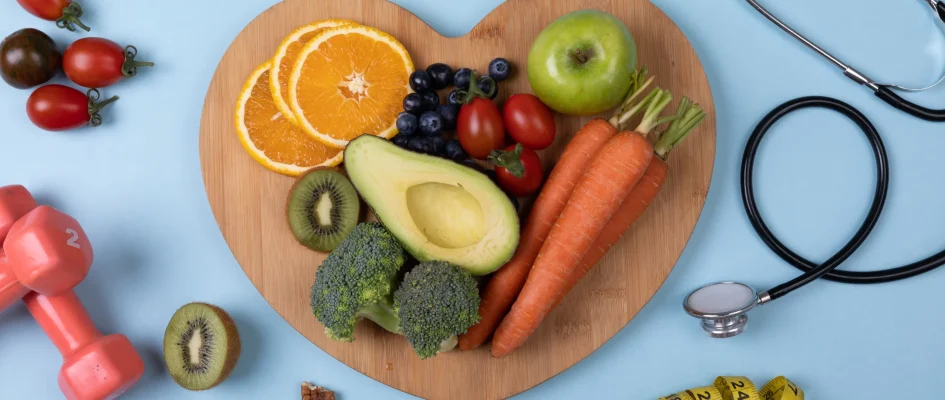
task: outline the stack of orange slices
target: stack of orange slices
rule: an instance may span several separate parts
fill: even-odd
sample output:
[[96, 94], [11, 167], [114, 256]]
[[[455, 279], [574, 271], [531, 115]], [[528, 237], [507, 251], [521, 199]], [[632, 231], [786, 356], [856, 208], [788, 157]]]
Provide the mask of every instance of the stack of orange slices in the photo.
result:
[[296, 29], [281, 42], [273, 58], [258, 66], [246, 81], [237, 102], [235, 117], [236, 128], [243, 147], [255, 160], [270, 170], [294, 177], [314, 167], [331, 167], [342, 163], [344, 146], [352, 139], [365, 133], [389, 139], [397, 133], [396, 120], [402, 108], [402, 99], [410, 92], [409, 77], [414, 68], [412, 60], [403, 45], [390, 35], [375, 28], [361, 25], [351, 21], [334, 19], [315, 22]]

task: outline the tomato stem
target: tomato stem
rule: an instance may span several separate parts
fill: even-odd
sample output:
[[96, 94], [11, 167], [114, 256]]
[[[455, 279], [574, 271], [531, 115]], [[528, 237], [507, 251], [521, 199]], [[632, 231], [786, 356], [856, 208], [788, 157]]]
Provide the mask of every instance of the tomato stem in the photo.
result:
[[77, 25], [82, 29], [89, 33], [90, 28], [81, 22], [80, 18], [83, 14], [83, 10], [78, 2], [72, 2], [62, 10], [62, 16], [56, 20], [56, 26], [62, 29], [66, 29], [75, 33], [76, 29], [73, 24]]
[[495, 166], [504, 168], [513, 176], [520, 179], [523, 177], [525, 172], [524, 165], [521, 160], [521, 155], [523, 151], [523, 145], [519, 142], [515, 147], [514, 151], [497, 150], [493, 150], [487, 159], [495, 165]]
[[474, 98], [479, 97], [489, 99], [494, 94], [497, 89], [497, 84], [491, 77], [485, 76], [482, 78], [491, 80], [492, 82], [491, 90], [487, 93], [483, 92], [478, 86], [479, 78], [475, 70], [471, 72], [469, 88], [466, 90], [460, 90], [458, 94], [463, 104], [469, 104]]
[[137, 67], [150, 67], [154, 66], [154, 62], [147, 62], [137, 61], [134, 59], [137, 54], [137, 50], [135, 46], [130, 45], [125, 47], [125, 60], [121, 68], [122, 74], [127, 78], [135, 76]]
[[118, 100], [119, 96], [114, 96], [106, 100], [95, 103], [100, 97], [100, 92], [96, 89], [88, 89], [87, 96], [89, 100], [88, 105], [88, 111], [90, 118], [89, 125], [93, 127], [99, 126], [102, 122], [102, 118], [99, 113], [104, 107]]

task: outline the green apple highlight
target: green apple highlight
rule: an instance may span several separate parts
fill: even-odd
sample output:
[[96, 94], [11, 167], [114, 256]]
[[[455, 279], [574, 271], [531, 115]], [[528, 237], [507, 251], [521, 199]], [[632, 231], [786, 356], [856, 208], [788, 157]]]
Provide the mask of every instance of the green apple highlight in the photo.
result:
[[544, 103], [557, 112], [570, 115], [594, 115], [617, 107], [628, 93], [631, 83], [631, 74], [637, 63], [637, 47], [633, 37], [625, 25], [613, 15], [597, 10], [578, 10], [562, 16], [550, 24], [537, 36], [530, 49], [527, 62], [527, 76], [533, 91]]

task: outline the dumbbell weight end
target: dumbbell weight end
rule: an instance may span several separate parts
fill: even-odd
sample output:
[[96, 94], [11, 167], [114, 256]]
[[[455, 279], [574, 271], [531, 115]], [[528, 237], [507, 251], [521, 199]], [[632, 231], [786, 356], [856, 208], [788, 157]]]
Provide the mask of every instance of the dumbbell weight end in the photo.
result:
[[0, 248], [13, 224], [28, 212], [38, 207], [38, 204], [27, 189], [21, 185], [12, 185], [8, 186], [0, 187]]
[[104, 336], [96, 329], [92, 320], [72, 290], [57, 296], [45, 296], [32, 291], [23, 298], [27, 308], [63, 356], [64, 364], [59, 374], [58, 384], [68, 400], [97, 400], [112, 399], [122, 394], [136, 384], [143, 374], [144, 366], [143, 360], [126, 337], [118, 334]]

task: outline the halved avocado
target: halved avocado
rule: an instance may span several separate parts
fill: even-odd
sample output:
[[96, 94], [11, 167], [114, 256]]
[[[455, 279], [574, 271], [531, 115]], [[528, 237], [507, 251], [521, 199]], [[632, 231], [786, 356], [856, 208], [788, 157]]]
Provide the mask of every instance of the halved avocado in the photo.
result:
[[515, 209], [508, 197], [488, 177], [476, 170], [442, 158], [407, 151], [384, 139], [369, 135], [363, 135], [348, 143], [344, 152], [345, 167], [350, 180], [377, 217], [401, 243], [407, 251], [420, 261], [446, 261], [463, 267], [475, 275], [486, 275], [498, 269], [512, 257], [519, 241], [519, 220]]

